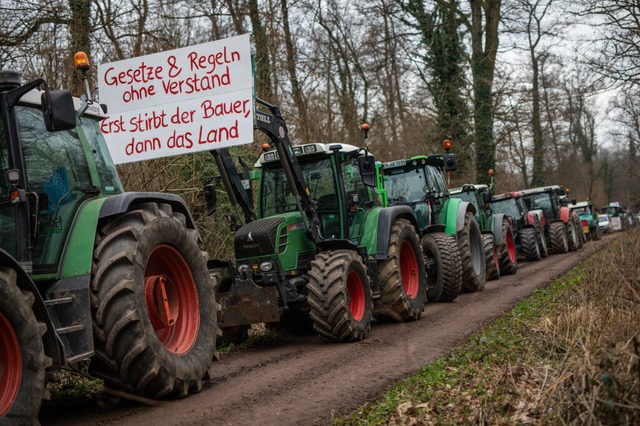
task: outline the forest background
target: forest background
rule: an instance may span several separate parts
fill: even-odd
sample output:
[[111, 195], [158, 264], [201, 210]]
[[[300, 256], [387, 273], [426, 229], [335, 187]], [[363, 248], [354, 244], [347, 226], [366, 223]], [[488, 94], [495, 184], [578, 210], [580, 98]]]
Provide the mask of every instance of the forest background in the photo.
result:
[[[358, 126], [365, 121], [372, 127], [366, 144], [380, 162], [442, 151], [442, 139], [451, 138], [460, 167], [452, 176], [452, 185], [489, 181], [488, 169], [495, 170], [496, 192], [560, 183], [571, 190], [570, 198], [591, 199], [598, 208], [615, 200], [635, 211], [640, 210], [639, 159], [640, 119], [640, 3], [636, 0], [446, 0], [373, 0], [362, 2], [339, 0], [0, 0], [0, 68], [19, 71], [25, 81], [42, 76], [52, 88], [70, 88], [77, 97], [83, 93], [80, 77], [73, 69], [73, 53], [84, 50], [96, 65], [251, 32], [255, 46], [257, 95], [281, 107], [294, 143], [344, 143], [365, 146]], [[202, 186], [217, 174], [212, 155], [202, 153], [117, 166], [126, 190], [172, 192], [185, 198], [195, 217], [210, 257], [231, 257], [233, 236], [226, 217], [233, 211], [222, 194], [218, 211], [207, 217]], [[252, 164], [261, 150], [258, 144], [233, 149]]]

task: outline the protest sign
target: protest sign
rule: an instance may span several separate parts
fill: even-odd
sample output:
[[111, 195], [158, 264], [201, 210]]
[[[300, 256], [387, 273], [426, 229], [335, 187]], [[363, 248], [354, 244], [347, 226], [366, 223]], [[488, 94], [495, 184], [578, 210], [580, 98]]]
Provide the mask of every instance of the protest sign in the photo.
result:
[[101, 122], [101, 128], [114, 162], [118, 164], [221, 148], [253, 142], [253, 105], [254, 83], [251, 59], [249, 34], [208, 43], [100, 65], [98, 69], [100, 101], [108, 105], [109, 117]]

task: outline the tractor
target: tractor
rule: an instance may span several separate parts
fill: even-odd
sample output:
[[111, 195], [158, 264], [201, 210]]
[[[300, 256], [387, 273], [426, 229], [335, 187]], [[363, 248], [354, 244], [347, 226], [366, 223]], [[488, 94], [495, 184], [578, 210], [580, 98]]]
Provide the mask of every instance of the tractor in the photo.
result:
[[517, 191], [513, 191], [493, 196], [491, 202], [491, 207], [494, 212], [504, 214], [511, 218], [513, 225], [514, 234], [517, 253], [522, 255], [526, 260], [531, 261], [540, 260], [548, 255], [546, 240], [544, 236], [544, 229], [546, 225], [546, 218], [542, 210], [529, 210], [526, 205], [523, 198], [524, 193]]
[[[249, 325], [264, 322], [271, 327], [309, 319], [321, 340], [333, 342], [357, 341], [366, 338], [373, 318], [398, 322], [416, 320], [421, 316], [426, 299], [426, 283], [420, 245], [416, 232], [418, 225], [412, 210], [406, 206], [383, 207], [376, 193], [375, 159], [367, 149], [341, 143], [327, 144], [315, 143], [295, 146], [290, 142], [286, 125], [278, 107], [256, 99], [262, 111], [256, 111], [256, 127], [270, 138], [271, 143], [259, 157], [251, 174], [257, 182], [257, 209], [253, 208], [250, 185], [245, 185], [228, 152], [221, 150], [213, 152], [225, 189], [233, 204], [242, 207], [245, 222], [237, 226], [234, 241], [235, 262], [219, 259], [209, 263], [212, 274], [227, 277], [223, 286], [218, 286], [217, 296], [222, 308], [219, 322], [224, 334], [242, 340]], [[216, 209], [215, 183], [209, 183], [204, 190], [210, 213]]]
[[34, 423], [46, 390], [46, 376], [51, 372], [63, 369], [104, 380], [106, 387], [152, 399], [179, 397], [200, 389], [216, 350], [217, 310], [212, 280], [207, 270], [207, 254], [199, 248], [199, 233], [184, 200], [172, 194], [124, 192], [99, 127], [107, 108], [91, 101], [87, 72], [90, 67], [85, 55], [76, 55], [76, 68], [82, 73], [86, 92], [81, 99], [72, 98], [70, 91], [50, 91], [42, 78], [23, 84], [18, 72], [0, 71], [0, 376], [0, 422], [14, 424]]
[[486, 271], [480, 229], [475, 218], [476, 209], [473, 205], [465, 201], [450, 197], [447, 182], [444, 174], [457, 169], [455, 155], [447, 153], [450, 146], [445, 140], [447, 154], [425, 155], [378, 164], [379, 190], [384, 205], [409, 206], [415, 213], [418, 221], [422, 247], [426, 260], [428, 287], [428, 301], [453, 301], [462, 290], [471, 292], [483, 289]]
[[596, 241], [600, 239], [600, 232], [597, 215], [594, 210], [592, 201], [587, 201], [577, 202], [574, 199], [568, 206], [573, 212], [577, 213], [581, 222], [582, 228], [585, 235], [588, 240]]
[[565, 253], [579, 249], [582, 244], [582, 239], [580, 235], [583, 232], [577, 214], [571, 212], [569, 208], [562, 205], [561, 197], [566, 196], [566, 192], [563, 187], [556, 185], [532, 188], [519, 191], [524, 194], [524, 199], [528, 209], [542, 209], [547, 220], [544, 229], [546, 239], [550, 254]]
[[451, 197], [459, 198], [475, 206], [476, 212], [476, 218], [481, 228], [488, 280], [498, 279], [502, 275], [508, 275], [517, 273], [517, 256], [514, 235], [508, 216], [502, 213], [494, 213], [490, 203], [492, 197], [488, 185], [472, 184], [466, 184], [461, 187], [450, 189]]

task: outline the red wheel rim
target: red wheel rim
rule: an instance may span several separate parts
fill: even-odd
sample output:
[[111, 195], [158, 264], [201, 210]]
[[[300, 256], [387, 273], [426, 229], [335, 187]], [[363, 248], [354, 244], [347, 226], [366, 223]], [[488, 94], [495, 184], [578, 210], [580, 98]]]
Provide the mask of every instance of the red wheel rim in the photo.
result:
[[160, 245], [154, 249], [149, 258], [145, 273], [145, 295], [149, 317], [158, 338], [168, 351], [180, 355], [188, 352], [195, 342], [198, 334], [200, 320], [199, 315], [199, 303], [196, 285], [188, 265], [180, 253], [172, 247], [165, 245]]
[[5, 316], [0, 311], [0, 418], [4, 417], [13, 405], [16, 400], [20, 388], [22, 373], [22, 361], [19, 341], [11, 324]]
[[407, 295], [410, 299], [414, 299], [418, 296], [419, 284], [418, 264], [414, 250], [410, 243], [405, 241], [401, 244], [400, 251], [400, 271], [404, 289]]
[[508, 231], [507, 236], [507, 245], [510, 261], [512, 264], [515, 263], [516, 259], [516, 249], [515, 244], [512, 233]]
[[347, 281], [347, 287], [349, 298], [349, 310], [352, 316], [356, 321], [360, 321], [364, 317], [365, 311], [365, 297], [363, 285], [360, 275], [354, 271], [350, 271]]

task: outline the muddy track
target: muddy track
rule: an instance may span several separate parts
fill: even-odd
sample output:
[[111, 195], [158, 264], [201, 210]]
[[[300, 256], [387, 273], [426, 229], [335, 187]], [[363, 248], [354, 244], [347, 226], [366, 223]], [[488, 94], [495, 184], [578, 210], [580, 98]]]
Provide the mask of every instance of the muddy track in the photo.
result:
[[43, 425], [203, 425], [325, 425], [334, 417], [348, 414], [364, 403], [380, 396], [399, 380], [416, 373], [423, 365], [433, 361], [464, 341], [469, 334], [481, 328], [531, 294], [534, 289], [545, 287], [580, 261], [608, 243], [613, 237], [609, 236], [599, 241], [588, 243], [576, 253], [551, 256], [538, 262], [520, 262], [517, 274], [488, 282], [482, 292], [461, 295], [452, 303], [428, 304], [420, 320], [406, 324], [375, 323], [367, 340], [355, 343], [332, 344], [323, 342], [313, 335], [288, 337], [250, 350], [225, 355], [210, 367], [211, 380], [201, 392], [180, 400], [163, 402], [152, 407], [107, 397], [98, 404], [57, 407], [47, 405], [39, 416]]

